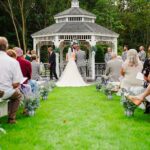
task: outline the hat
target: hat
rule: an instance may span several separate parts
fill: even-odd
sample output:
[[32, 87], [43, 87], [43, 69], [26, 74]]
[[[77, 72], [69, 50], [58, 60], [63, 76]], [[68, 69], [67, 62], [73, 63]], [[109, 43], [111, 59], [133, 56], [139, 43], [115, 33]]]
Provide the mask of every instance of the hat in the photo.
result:
[[22, 49], [18, 47], [14, 47], [13, 49], [14, 49], [17, 55], [17, 57], [23, 56], [23, 50]]

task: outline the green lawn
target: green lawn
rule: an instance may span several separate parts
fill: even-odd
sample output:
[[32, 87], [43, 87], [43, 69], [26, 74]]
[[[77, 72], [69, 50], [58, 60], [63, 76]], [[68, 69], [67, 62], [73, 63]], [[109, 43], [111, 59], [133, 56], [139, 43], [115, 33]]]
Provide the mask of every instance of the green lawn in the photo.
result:
[[136, 110], [134, 117], [128, 118], [124, 116], [123, 108], [120, 104], [120, 100], [119, 97], [116, 97], [111, 101], [106, 98], [106, 96], [96, 91], [94, 86], [90, 87], [76, 88], [55, 88], [53, 92], [49, 94], [49, 99], [46, 101], [42, 101], [40, 106], [35, 117], [25, 117], [20, 113], [18, 113], [18, 123], [15, 125], [10, 125], [6, 124], [6, 118], [0, 119], [3, 128], [6, 129], [7, 133], [6, 135], [0, 135], [0, 149], [5, 150], [150, 150], [150, 115], [144, 115], [142, 110]]

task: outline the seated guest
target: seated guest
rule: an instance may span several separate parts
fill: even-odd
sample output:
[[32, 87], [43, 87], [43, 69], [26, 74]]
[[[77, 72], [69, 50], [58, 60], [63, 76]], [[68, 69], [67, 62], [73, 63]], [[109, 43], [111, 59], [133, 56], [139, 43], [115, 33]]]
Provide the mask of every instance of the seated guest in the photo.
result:
[[0, 78], [0, 89], [1, 93], [0, 98], [4, 99], [8, 99], [10, 100], [8, 103], [8, 123], [12, 124], [15, 123], [16, 123], [16, 113], [18, 109], [20, 101], [22, 97], [22, 96], [18, 88], [20, 84], [23, 77], [21, 71], [19, 64], [16, 60], [10, 57], [6, 54], [6, 50], [8, 47], [8, 42], [6, 38], [2, 37], [0, 37], [0, 69], [1, 73]]
[[[138, 106], [144, 101], [146, 97], [150, 95], [150, 84], [149, 84], [145, 91], [143, 91], [145, 92], [137, 96], [129, 96], [131, 95], [127, 96], [128, 98], [129, 99], [136, 105]], [[144, 73], [145, 79], [146, 81], [150, 82], [150, 69], [149, 67], [149, 71], [148, 69], [145, 73], [146, 73], [145, 75]], [[148, 76], [147, 74], [148, 73]]]
[[32, 69], [32, 75], [31, 79], [36, 80], [36, 81], [40, 80], [41, 76], [40, 78], [40, 65], [37, 61], [37, 56], [35, 54], [31, 56], [32, 63], [31, 61]]
[[123, 64], [121, 71], [121, 75], [123, 76], [123, 80], [121, 82], [121, 88], [130, 89], [128, 88], [134, 87], [141, 86], [143, 85], [143, 81], [139, 80], [140, 79], [136, 79], [137, 74], [142, 71], [143, 67], [143, 65], [142, 63], [139, 59], [137, 51], [134, 49], [130, 49], [127, 54], [127, 59]]
[[114, 53], [112, 53], [111, 56], [112, 59], [109, 61], [108, 62], [106, 68], [106, 69], [105, 73], [108, 77], [109, 75], [110, 81], [115, 82], [119, 82], [120, 80], [119, 81], [120, 77], [120, 72], [122, 65], [123, 61], [117, 58], [117, 55]]
[[23, 57], [23, 52], [21, 48], [15, 47], [14, 49], [17, 55], [17, 61], [19, 62], [22, 72], [23, 76], [27, 78], [27, 81], [31, 79], [32, 71], [31, 63]]
[[9, 56], [15, 59], [17, 59], [17, 55], [15, 51], [12, 49], [7, 50], [6, 52], [8, 55]]

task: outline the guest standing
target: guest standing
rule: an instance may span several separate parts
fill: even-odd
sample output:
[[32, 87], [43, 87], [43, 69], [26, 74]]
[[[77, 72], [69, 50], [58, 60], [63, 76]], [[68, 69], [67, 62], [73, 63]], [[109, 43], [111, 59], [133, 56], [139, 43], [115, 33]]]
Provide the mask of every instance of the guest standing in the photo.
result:
[[29, 61], [31, 61], [31, 54], [30, 50], [28, 50], [25, 56], [25, 59]]
[[122, 60], [125, 61], [127, 58], [128, 46], [129, 45], [124, 45], [123, 50], [122, 56]]
[[58, 79], [56, 72], [56, 56], [55, 52], [54, 52], [52, 47], [49, 47], [48, 49], [49, 57], [49, 61], [50, 75], [50, 80], [53, 80], [53, 74], [55, 78], [57, 81]]
[[124, 77], [121, 83], [121, 88], [123, 88], [128, 89], [132, 87], [141, 86], [143, 85], [143, 81], [136, 79], [137, 74], [142, 71], [143, 67], [143, 65], [141, 61], [139, 59], [137, 51], [134, 49], [130, 49], [127, 54], [127, 59], [123, 64], [121, 71], [121, 75]]
[[140, 46], [139, 49], [139, 54], [138, 52], [139, 58], [143, 63], [145, 61], [146, 57], [146, 53], [144, 49], [144, 46]]
[[105, 64], [107, 64], [107, 62], [111, 60], [111, 58], [112, 48], [110, 47], [107, 48], [107, 53], [105, 55]]
[[6, 100], [8, 97], [10, 101], [8, 103], [8, 123], [12, 124], [16, 123], [16, 113], [18, 109], [22, 96], [18, 88], [20, 84], [23, 77], [21, 71], [19, 64], [14, 58], [12, 58], [6, 54], [6, 50], [8, 47], [8, 42], [6, 38], [2, 37], [0, 37], [0, 69], [1, 73], [0, 78], [0, 98], [4, 98], [5, 96]]
[[37, 81], [41, 79], [40, 74], [40, 65], [37, 61], [37, 56], [35, 54], [31, 56], [32, 63], [31, 61], [32, 69], [32, 79]]

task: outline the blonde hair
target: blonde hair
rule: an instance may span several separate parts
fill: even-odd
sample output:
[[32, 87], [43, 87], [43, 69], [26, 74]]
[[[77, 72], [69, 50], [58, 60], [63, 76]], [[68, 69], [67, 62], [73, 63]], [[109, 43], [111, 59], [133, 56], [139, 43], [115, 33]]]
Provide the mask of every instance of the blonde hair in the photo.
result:
[[137, 51], [134, 49], [130, 49], [127, 54], [127, 59], [129, 67], [130, 66], [138, 66], [139, 62], [139, 59]]
[[10, 49], [5, 52], [11, 57], [15, 59], [17, 58], [17, 55], [15, 51], [16, 50]]
[[36, 50], [31, 50], [31, 55], [36, 54]]
[[31, 59], [32, 61], [37, 59], [37, 55], [36, 54], [32, 54], [34, 55], [31, 55]]

